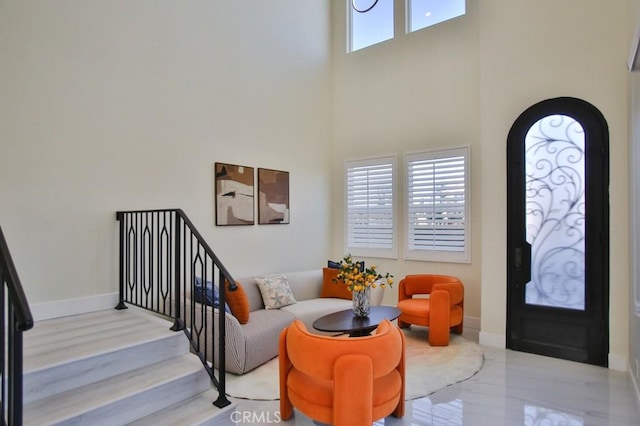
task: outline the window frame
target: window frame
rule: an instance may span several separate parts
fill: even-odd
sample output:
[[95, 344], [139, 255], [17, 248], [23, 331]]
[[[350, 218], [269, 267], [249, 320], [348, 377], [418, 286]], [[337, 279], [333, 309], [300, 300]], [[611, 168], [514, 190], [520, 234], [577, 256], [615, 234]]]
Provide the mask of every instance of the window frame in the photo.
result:
[[[359, 13], [353, 10], [353, 0], [345, 0], [346, 12], [345, 20], [346, 36], [346, 53], [349, 54], [383, 43], [423, 30], [454, 20], [464, 17], [468, 14], [468, 9], [467, 0], [463, 0], [463, 12], [458, 15], [450, 16], [444, 19], [429, 23], [425, 26], [414, 25], [412, 14], [412, 10], [416, 7], [413, 0], [383, 0], [391, 2], [391, 15], [390, 19], [391, 29], [391, 35], [386, 34], [384, 39], [378, 39], [375, 42], [354, 48], [354, 38], [361, 39], [360, 36], [354, 37], [354, 16]], [[372, 5], [374, 6], [368, 9], [363, 7], [365, 13], [371, 13], [375, 8], [379, 7], [375, 0], [369, 0], [366, 6]], [[441, 14], [438, 6], [436, 7], [433, 18], [438, 19]], [[360, 35], [369, 33], [362, 30], [355, 32]], [[379, 21], [374, 28], [381, 28]], [[401, 13], [405, 16], [400, 18]], [[449, 0], [439, 0], [445, 2]], [[385, 22], [386, 26], [390, 22]], [[399, 28], [403, 25], [404, 29]], [[369, 43], [368, 39], [365, 43]]]
[[[405, 221], [405, 229], [404, 236], [405, 240], [404, 249], [404, 259], [409, 260], [458, 263], [471, 263], [470, 249], [471, 241], [471, 226], [470, 213], [471, 201], [470, 178], [471, 173], [470, 162], [470, 146], [463, 146], [461, 147], [440, 149], [407, 153], [404, 154], [405, 193], [404, 203], [405, 213], [404, 217]], [[464, 205], [463, 209], [464, 213], [464, 228], [463, 235], [464, 247], [462, 251], [428, 250], [422, 249], [420, 250], [412, 248], [412, 239], [410, 235], [412, 231], [410, 218], [412, 210], [409, 205], [412, 195], [409, 170], [412, 162], [416, 161], [446, 159], [461, 156], [464, 160]]]
[[[353, 53], [394, 39], [396, 35], [395, 14], [395, 0], [384, 0], [391, 2], [391, 9], [392, 13], [390, 21], [391, 25], [391, 36], [387, 38], [381, 39], [370, 44], [364, 45], [354, 48], [354, 13], [359, 13], [353, 9], [353, 0], [346, 0], [346, 30], [346, 39], [347, 43], [346, 50], [347, 54]], [[378, 8], [378, 5], [373, 6]], [[371, 0], [372, 4], [374, 0]], [[365, 12], [370, 13], [371, 11]]]
[[449, 21], [457, 19], [463, 17], [467, 14], [467, 2], [468, 1], [464, 0], [464, 9], [463, 13], [458, 15], [452, 16], [442, 20], [436, 22], [430, 23], [424, 26], [414, 28], [412, 16], [413, 14], [413, 9], [415, 5], [413, 4], [414, 0], [404, 0], [405, 10], [405, 33], [408, 34], [427, 29]]
[[[398, 204], [397, 189], [397, 155], [387, 155], [383, 156], [344, 160], [343, 166], [344, 216], [344, 238], [343, 245], [345, 252], [356, 256], [397, 259], [398, 233], [398, 219], [397, 208]], [[391, 223], [391, 246], [388, 248], [365, 247], [350, 245], [350, 240], [351, 230], [349, 222], [350, 209], [349, 198], [350, 193], [349, 184], [349, 170], [356, 167], [371, 167], [387, 164], [391, 165], [391, 193], [390, 212], [392, 216]]]

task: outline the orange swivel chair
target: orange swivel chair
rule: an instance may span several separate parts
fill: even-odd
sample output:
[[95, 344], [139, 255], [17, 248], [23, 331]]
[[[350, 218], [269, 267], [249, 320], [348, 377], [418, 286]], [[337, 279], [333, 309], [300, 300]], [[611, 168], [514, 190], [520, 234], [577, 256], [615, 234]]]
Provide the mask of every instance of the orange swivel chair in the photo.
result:
[[[405, 328], [412, 324], [429, 327], [428, 339], [431, 346], [448, 346], [451, 330], [459, 334], [463, 332], [464, 298], [464, 285], [458, 278], [444, 275], [418, 274], [407, 276], [400, 281], [397, 307], [401, 312], [398, 322], [399, 328]], [[417, 295], [429, 295], [429, 298], [413, 297]]]
[[282, 420], [287, 420], [293, 415], [293, 406], [312, 419], [337, 426], [370, 426], [374, 421], [392, 414], [397, 417], [404, 416], [405, 372], [405, 345], [404, 334], [387, 320], [380, 323], [374, 335], [361, 337], [333, 337], [309, 333], [301, 321], [297, 320], [281, 332], [279, 344], [280, 411]]

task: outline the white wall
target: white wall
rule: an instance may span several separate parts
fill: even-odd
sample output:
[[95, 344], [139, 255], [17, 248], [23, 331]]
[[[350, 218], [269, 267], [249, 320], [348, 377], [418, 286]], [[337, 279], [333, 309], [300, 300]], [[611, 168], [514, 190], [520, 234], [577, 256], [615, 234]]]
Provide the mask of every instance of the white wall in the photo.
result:
[[[636, 314], [638, 302], [640, 302], [640, 158], [640, 69], [629, 73], [630, 86], [629, 90], [630, 95], [629, 129], [630, 153], [629, 157], [630, 175], [630, 186], [629, 190], [630, 198], [631, 222], [630, 255], [631, 287], [629, 291], [629, 368], [637, 399], [640, 404], [640, 312]], [[629, 0], [628, 23], [628, 36], [630, 59], [634, 52], [635, 44], [640, 36], [640, 0]]]
[[[609, 126], [611, 151], [610, 201], [611, 211], [611, 281], [610, 351], [614, 359], [625, 360], [628, 354], [628, 320], [629, 262], [628, 253], [627, 80], [626, 61], [628, 52], [626, 2], [610, 2], [604, 7], [598, 1], [567, 0], [514, 1], [484, 0], [480, 2], [467, 1], [467, 16], [411, 34], [396, 33], [396, 39], [346, 55], [345, 12], [344, 7], [334, 7], [334, 142], [334, 230], [333, 249], [336, 254], [342, 251], [342, 213], [341, 170], [343, 160], [348, 158], [470, 144], [472, 159], [472, 261], [470, 265], [381, 260], [380, 264], [398, 276], [422, 271], [448, 273], [460, 276], [466, 284], [465, 309], [468, 315], [481, 317], [481, 338], [487, 343], [504, 346], [506, 322], [506, 140], [509, 129], [520, 113], [538, 101], [557, 96], [574, 96], [592, 103], [604, 114]], [[402, 26], [404, 1], [396, 1], [397, 22]]]
[[[31, 303], [43, 303], [116, 292], [116, 209], [182, 207], [235, 275], [310, 268], [342, 255], [342, 160], [380, 154], [403, 152], [469, 144], [472, 155], [472, 264], [444, 264], [376, 259], [380, 269], [400, 277], [408, 273], [434, 271], [459, 275], [466, 282], [466, 314], [482, 317], [482, 337], [493, 342], [504, 341], [506, 309], [505, 144], [510, 125], [525, 108], [545, 98], [571, 95], [591, 102], [603, 112], [609, 124], [611, 147], [611, 353], [619, 358], [628, 356], [629, 324], [628, 106], [626, 61], [628, 52], [627, 3], [567, 0], [468, 2], [467, 16], [407, 36], [401, 30], [392, 41], [345, 55], [345, 9], [340, 1], [299, 3], [295, 0], [267, 2], [227, 0], [101, 0], [0, 0], [0, 219]], [[213, 163], [217, 161], [290, 171], [292, 216], [287, 226], [215, 227], [213, 209]], [[397, 22], [403, 24], [403, 1], [397, 0]], [[387, 292], [387, 302], [393, 301], [395, 291]]]
[[[458, 275], [465, 284], [465, 315], [480, 317], [480, 268], [483, 255], [480, 249], [482, 231], [480, 225], [481, 188], [478, 178], [480, 171], [480, 141], [478, 41], [477, 5], [470, 1], [468, 15], [411, 35], [399, 34], [392, 40], [348, 54], [345, 53], [346, 39], [345, 25], [346, 11], [344, 7], [334, 7], [334, 139], [333, 174], [334, 202], [333, 211], [333, 252], [337, 258], [343, 251], [343, 160], [387, 154], [398, 154], [398, 200], [404, 192], [403, 169], [404, 153], [408, 152], [449, 147], [471, 146], [471, 226], [472, 264], [429, 263], [402, 260], [405, 241], [401, 236], [398, 242], [398, 260], [374, 259], [380, 271], [390, 271], [398, 280], [409, 273], [431, 272]], [[396, 3], [396, 27], [402, 28], [403, 2]], [[385, 303], [394, 303], [398, 299], [396, 287], [385, 294]], [[401, 208], [397, 214], [401, 219], [405, 213]], [[400, 218], [399, 230], [403, 229], [404, 223]]]
[[482, 171], [481, 179], [483, 188], [496, 187], [495, 191], [483, 191], [482, 229], [485, 234], [494, 236], [482, 240], [482, 251], [493, 255], [484, 257], [482, 268], [482, 333], [504, 336], [506, 311], [505, 214], [505, 141], [508, 130], [520, 112], [540, 100], [558, 96], [571, 96], [584, 99], [597, 107], [604, 115], [609, 125], [610, 139], [610, 352], [614, 359], [626, 358], [628, 351], [628, 295], [629, 283], [628, 264], [628, 190], [627, 75], [626, 64], [628, 45], [626, 26], [626, 4], [622, 2], [608, 3], [605, 9], [600, 2], [569, 1], [507, 2], [492, 0], [482, 3], [480, 14], [481, 73]]
[[636, 387], [636, 392], [640, 403], [640, 313], [636, 314], [640, 297], [640, 194], [639, 190], [640, 186], [640, 71], [636, 71], [630, 74], [632, 103], [631, 104], [630, 139], [631, 145], [630, 162], [632, 173], [632, 178], [630, 194], [632, 204], [631, 209], [632, 234], [630, 245], [632, 287], [629, 292], [630, 325], [629, 334], [629, 368]]
[[[101, 0], [0, 0], [0, 220], [30, 302], [36, 304], [117, 292], [116, 231], [115, 211], [122, 209], [183, 208], [230, 271], [236, 276], [316, 267], [326, 260], [329, 249], [330, 141], [330, 4], [315, 1], [300, 8], [298, 0], [280, 0], [273, 2], [225, 0]], [[291, 225], [215, 227], [212, 179], [215, 161], [290, 171]]]

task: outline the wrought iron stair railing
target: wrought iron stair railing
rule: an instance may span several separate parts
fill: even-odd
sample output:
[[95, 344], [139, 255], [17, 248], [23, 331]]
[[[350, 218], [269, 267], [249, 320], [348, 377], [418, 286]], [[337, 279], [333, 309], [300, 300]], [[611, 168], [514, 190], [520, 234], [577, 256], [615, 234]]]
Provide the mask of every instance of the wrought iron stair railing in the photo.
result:
[[[189, 340], [194, 353], [200, 358], [218, 392], [218, 398], [213, 404], [221, 408], [230, 404], [226, 396], [225, 369], [225, 334], [224, 321], [214, 321], [214, 309], [197, 308], [196, 298], [188, 295], [196, 295], [195, 285], [198, 280], [201, 284], [199, 295], [204, 302], [207, 283], [218, 288], [220, 306], [225, 306], [226, 290], [235, 291], [237, 287], [232, 277], [199, 232], [181, 209], [165, 209], [142, 211], [119, 211], [116, 215], [119, 225], [119, 303], [116, 309], [126, 309], [128, 304], [142, 308], [173, 319], [174, 323], [171, 329], [175, 331], [183, 330]], [[219, 283], [230, 283], [227, 287]], [[217, 363], [213, 362], [216, 356]]]
[[2, 413], [2, 425], [21, 425], [23, 413], [23, 340], [22, 333], [32, 328], [34, 323], [30, 309], [3, 233], [0, 226], [0, 280], [4, 286], [0, 294], [0, 331], [2, 335], [0, 353], [0, 373], [2, 380], [0, 394], [0, 402]]

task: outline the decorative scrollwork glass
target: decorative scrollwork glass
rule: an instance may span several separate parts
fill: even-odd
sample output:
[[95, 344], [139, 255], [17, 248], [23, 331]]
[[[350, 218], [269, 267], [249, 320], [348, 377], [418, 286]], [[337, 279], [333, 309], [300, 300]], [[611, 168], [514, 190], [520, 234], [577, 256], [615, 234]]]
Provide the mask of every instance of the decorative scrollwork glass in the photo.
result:
[[539, 305], [579, 310], [585, 310], [585, 161], [585, 140], [583, 127], [571, 117], [563, 115], [552, 115], [539, 120], [529, 130], [525, 138], [526, 210], [526, 240], [531, 246], [531, 280], [526, 287], [526, 304]]

